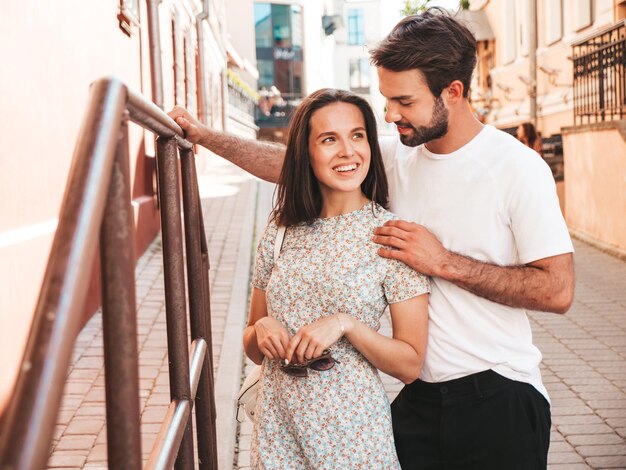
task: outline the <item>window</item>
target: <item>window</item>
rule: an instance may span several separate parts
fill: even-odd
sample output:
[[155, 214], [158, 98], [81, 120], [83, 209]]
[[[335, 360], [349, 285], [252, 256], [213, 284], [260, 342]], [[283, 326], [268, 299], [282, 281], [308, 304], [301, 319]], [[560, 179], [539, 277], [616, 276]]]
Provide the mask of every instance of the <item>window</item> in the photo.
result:
[[185, 74], [184, 78], [186, 94], [186, 100], [185, 107], [193, 114], [197, 114], [197, 105], [196, 72], [196, 58], [195, 39], [190, 28], [186, 32], [184, 39], [184, 68]]
[[254, 8], [255, 22], [257, 68], [260, 74], [257, 86], [269, 88], [275, 85], [286, 98], [300, 97], [302, 93], [302, 82], [303, 70], [302, 63], [303, 53], [302, 48], [303, 40], [302, 7], [298, 5], [289, 5], [266, 3], [256, 3]]
[[302, 28], [302, 13], [300, 5], [292, 5], [291, 8], [292, 14], [291, 18], [292, 32], [292, 43], [294, 48], [302, 48], [303, 37]]
[[258, 87], [265, 87], [270, 88], [274, 83], [274, 65], [273, 61], [269, 60], [257, 60], [257, 68], [259, 72]]
[[278, 5], [274, 4], [272, 8], [273, 34], [275, 43], [275, 47], [286, 48], [291, 48], [291, 32], [290, 17], [291, 9], [289, 5]]
[[139, 0], [120, 0], [120, 9], [118, 17], [120, 27], [130, 36], [133, 32], [133, 26], [140, 27], [139, 16]]
[[361, 45], [365, 43], [363, 27], [363, 13], [362, 9], [348, 9], [348, 43], [351, 45]]
[[621, 0], [615, 5], [616, 9], [616, 21], [626, 19], [626, 0]]
[[530, 10], [528, 2], [524, 2], [518, 3], [518, 14], [519, 20], [518, 24], [519, 30], [519, 41], [520, 51], [524, 57], [527, 57], [530, 51], [529, 42], [530, 41], [529, 34]]
[[350, 89], [355, 92], [362, 93], [369, 93], [370, 83], [370, 65], [368, 59], [351, 59], [349, 64], [350, 68]]
[[174, 64], [173, 65], [174, 87], [175, 104], [184, 107], [186, 106], [185, 68], [185, 55], [184, 34], [179, 25], [178, 15], [174, 15], [172, 19], [172, 48]]
[[545, 37], [545, 45], [550, 45], [562, 38], [562, 0], [548, 0], [545, 5], [545, 24], [546, 28]]
[[272, 47], [273, 43], [272, 33], [271, 6], [270, 4], [265, 4], [255, 3], [254, 6], [255, 31], [256, 35], [256, 48], [265, 48]]
[[572, 21], [573, 19], [573, 30], [578, 31], [586, 27], [591, 25], [592, 21], [591, 8], [591, 4], [590, 0], [577, 0], [570, 5], [573, 10]]
[[507, 9], [506, 8], [502, 10], [503, 33], [504, 32], [502, 40], [501, 56], [502, 64], [507, 64], [512, 62], [516, 59], [517, 51], [516, 19], [515, 8]]

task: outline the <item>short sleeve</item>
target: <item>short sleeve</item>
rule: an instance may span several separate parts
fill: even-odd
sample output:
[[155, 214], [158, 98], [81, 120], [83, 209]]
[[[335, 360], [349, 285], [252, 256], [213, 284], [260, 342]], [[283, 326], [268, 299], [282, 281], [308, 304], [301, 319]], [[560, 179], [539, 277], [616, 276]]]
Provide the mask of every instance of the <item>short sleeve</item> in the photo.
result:
[[407, 300], [418, 296], [430, 292], [430, 281], [428, 277], [412, 269], [402, 262], [390, 259], [387, 273], [383, 282], [383, 287], [388, 303], [395, 303]]
[[550, 168], [541, 158], [533, 152], [528, 155], [524, 155], [519, 158], [524, 164], [517, 164], [515, 181], [510, 185], [510, 196], [508, 208], [508, 214], [518, 253], [519, 263], [526, 264], [541, 259], [561, 254], [573, 252], [573, 247], [567, 226], [561, 212], [555, 184]]
[[272, 271], [274, 263], [274, 245], [277, 233], [277, 225], [273, 222], [269, 222], [265, 229], [258, 244], [253, 275], [252, 282], [252, 286], [261, 290], [266, 290]]

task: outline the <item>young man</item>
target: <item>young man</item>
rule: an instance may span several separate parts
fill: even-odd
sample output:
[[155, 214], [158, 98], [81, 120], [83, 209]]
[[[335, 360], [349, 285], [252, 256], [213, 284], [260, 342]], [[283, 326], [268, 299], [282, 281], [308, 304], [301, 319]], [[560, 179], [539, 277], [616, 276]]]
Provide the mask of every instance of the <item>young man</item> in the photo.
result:
[[[381, 93], [387, 98], [386, 121], [396, 123], [400, 138], [380, 139], [389, 182], [391, 210], [408, 221], [392, 221], [377, 229], [373, 240], [383, 246], [379, 255], [399, 259], [416, 270], [432, 276], [428, 348], [421, 378], [404, 388], [392, 405], [396, 445], [402, 469], [546, 469], [551, 423], [548, 396], [540, 375], [541, 352], [533, 345], [527, 309], [565, 313], [572, 302], [574, 284], [572, 246], [559, 206], [550, 169], [536, 153], [507, 134], [477, 122], [468, 103], [468, 90], [476, 59], [476, 41], [468, 29], [441, 11], [428, 12], [403, 19], [372, 53], [372, 60], [378, 69]], [[244, 141], [205, 128], [181, 108], [170, 113], [193, 141], [201, 144], [261, 178], [276, 182], [281, 166], [283, 149], [275, 145]]]

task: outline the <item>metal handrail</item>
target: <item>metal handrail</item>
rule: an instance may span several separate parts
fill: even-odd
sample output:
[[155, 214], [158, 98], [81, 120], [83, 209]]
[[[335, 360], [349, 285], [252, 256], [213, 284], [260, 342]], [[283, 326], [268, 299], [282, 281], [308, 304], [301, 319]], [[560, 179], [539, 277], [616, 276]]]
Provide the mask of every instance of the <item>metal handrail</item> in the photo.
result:
[[[101, 253], [108, 461], [109, 468], [141, 469], [137, 327], [135, 298], [132, 208], [130, 202], [130, 189], [127, 121], [131, 120], [157, 135], [157, 168], [162, 229], [171, 404], [149, 458], [147, 468], [169, 468], [174, 462], [177, 469], [194, 469], [191, 411], [195, 407], [197, 428], [198, 466], [204, 469], [217, 469], [214, 386], [209, 293], [209, 263], [194, 162], [193, 145], [184, 139], [182, 129], [158, 107], [114, 78], [105, 78], [92, 83], [89, 105], [76, 146], [55, 235], [18, 379], [3, 420], [0, 436], [0, 469], [37, 469], [45, 466], [76, 336], [80, 331], [82, 308], [88, 291], [91, 269], [99, 240]], [[191, 366], [189, 359], [184, 257], [187, 261], [188, 296], [192, 343]], [[180, 157], [186, 249], [183, 254], [181, 211], [177, 149]]]

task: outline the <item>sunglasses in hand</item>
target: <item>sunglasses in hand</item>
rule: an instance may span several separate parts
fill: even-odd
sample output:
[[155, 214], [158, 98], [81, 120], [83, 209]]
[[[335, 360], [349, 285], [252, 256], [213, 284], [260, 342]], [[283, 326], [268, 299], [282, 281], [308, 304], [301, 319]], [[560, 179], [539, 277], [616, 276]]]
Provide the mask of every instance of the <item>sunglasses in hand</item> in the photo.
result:
[[292, 363], [288, 364], [280, 364], [280, 369], [287, 374], [296, 377], [307, 377], [309, 368], [316, 371], [327, 371], [334, 367], [335, 364], [340, 362], [333, 358], [328, 350], [324, 350], [321, 356], [309, 360], [303, 364]]

